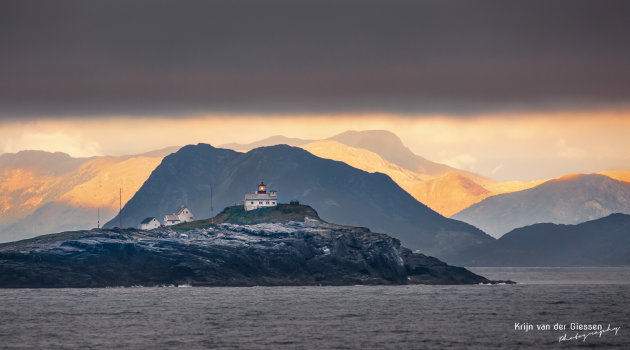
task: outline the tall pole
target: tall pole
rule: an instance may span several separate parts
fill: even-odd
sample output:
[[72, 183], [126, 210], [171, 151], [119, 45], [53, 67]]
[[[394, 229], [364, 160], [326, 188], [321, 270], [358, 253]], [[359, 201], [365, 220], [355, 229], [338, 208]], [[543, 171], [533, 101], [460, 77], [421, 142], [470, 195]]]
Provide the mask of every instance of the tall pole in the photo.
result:
[[213, 189], [211, 185], [211, 209], [210, 207], [211, 211], [211, 222], [213, 225], [213, 216], [214, 218], [213, 211]]
[[120, 188], [119, 191], [119, 226], [122, 230], [122, 218], [121, 214], [122, 204], [121, 206], [122, 200], [122, 188]]
[[[98, 188], [97, 197], [101, 199], [99, 201], [100, 203], [98, 204], [103, 204], [102, 200], [102, 196], [101, 198], [100, 195], [102, 192], [102, 183], [100, 179], [99, 180], [99, 184]], [[100, 205], [97, 210], [97, 228], [100, 229]]]

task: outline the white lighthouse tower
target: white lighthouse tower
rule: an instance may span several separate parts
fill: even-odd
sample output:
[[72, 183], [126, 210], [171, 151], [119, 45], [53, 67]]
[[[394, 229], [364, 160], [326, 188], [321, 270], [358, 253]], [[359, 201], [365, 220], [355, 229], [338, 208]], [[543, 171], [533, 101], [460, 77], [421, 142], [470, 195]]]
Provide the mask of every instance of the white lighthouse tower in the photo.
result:
[[243, 202], [245, 211], [248, 211], [260, 208], [269, 207], [273, 207], [277, 205], [277, 191], [273, 190], [267, 192], [267, 187], [262, 180], [255, 193], [246, 193]]

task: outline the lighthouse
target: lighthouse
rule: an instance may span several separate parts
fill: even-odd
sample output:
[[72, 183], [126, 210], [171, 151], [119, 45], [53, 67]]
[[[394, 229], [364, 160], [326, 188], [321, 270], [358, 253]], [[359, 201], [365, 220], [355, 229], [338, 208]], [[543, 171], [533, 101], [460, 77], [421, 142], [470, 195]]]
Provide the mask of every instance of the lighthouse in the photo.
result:
[[269, 207], [273, 207], [277, 206], [277, 191], [273, 190], [267, 191], [267, 187], [262, 180], [256, 189], [258, 190], [254, 193], [246, 193], [243, 201], [244, 209], [248, 211], [260, 208]]

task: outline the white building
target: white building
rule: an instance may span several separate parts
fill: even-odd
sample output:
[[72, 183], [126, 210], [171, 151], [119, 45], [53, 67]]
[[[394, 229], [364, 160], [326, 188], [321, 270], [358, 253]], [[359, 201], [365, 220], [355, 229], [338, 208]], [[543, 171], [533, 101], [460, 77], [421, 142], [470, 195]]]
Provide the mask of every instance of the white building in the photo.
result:
[[169, 226], [185, 222], [193, 221], [193, 215], [188, 208], [182, 205], [178, 208], [176, 212], [172, 214], [166, 214], [164, 217], [164, 226]]
[[277, 191], [272, 190], [267, 193], [266, 186], [262, 180], [258, 187], [257, 192], [253, 193], [246, 193], [243, 202], [245, 211], [247, 211], [265, 207], [273, 207], [277, 205]]
[[160, 226], [160, 222], [154, 217], [148, 217], [142, 221], [140, 225], [140, 229], [145, 230], [149, 230], [157, 228]]

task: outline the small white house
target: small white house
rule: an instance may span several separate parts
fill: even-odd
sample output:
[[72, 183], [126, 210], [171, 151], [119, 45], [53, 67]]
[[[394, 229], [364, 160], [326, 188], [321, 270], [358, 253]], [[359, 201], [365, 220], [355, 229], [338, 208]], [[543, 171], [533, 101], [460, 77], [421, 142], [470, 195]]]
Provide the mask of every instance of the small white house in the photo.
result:
[[140, 229], [145, 230], [149, 230], [157, 228], [160, 226], [160, 222], [154, 217], [147, 217], [142, 221], [140, 225]]
[[164, 226], [169, 226], [185, 222], [193, 221], [193, 215], [188, 208], [182, 205], [178, 208], [176, 212], [172, 214], [166, 214], [164, 217]]
[[263, 181], [258, 185], [258, 190], [254, 193], [246, 193], [243, 202], [245, 211], [248, 211], [260, 208], [269, 207], [273, 207], [277, 206], [277, 191], [272, 190], [267, 193], [267, 188]]

